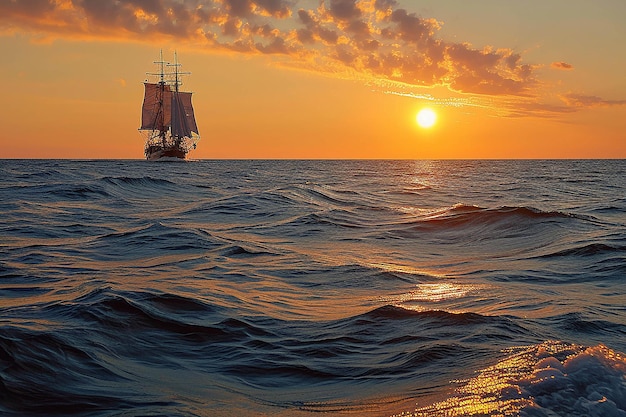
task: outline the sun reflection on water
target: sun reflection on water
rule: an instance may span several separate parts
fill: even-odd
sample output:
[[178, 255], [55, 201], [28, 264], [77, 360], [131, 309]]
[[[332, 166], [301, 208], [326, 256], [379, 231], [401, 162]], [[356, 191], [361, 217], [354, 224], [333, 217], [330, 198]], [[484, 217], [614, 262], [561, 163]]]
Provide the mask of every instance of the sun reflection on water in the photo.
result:
[[[455, 395], [444, 400], [412, 411], [394, 415], [391, 417], [441, 417], [481, 416], [500, 417], [519, 416], [522, 411], [528, 415], [617, 415], [623, 382], [623, 374], [626, 369], [626, 358], [620, 353], [612, 350], [603, 345], [588, 348], [578, 345], [552, 341], [548, 341], [535, 346], [513, 348], [508, 350], [510, 356], [494, 365], [478, 372], [477, 376], [465, 381], [452, 381], [462, 385], [455, 390]], [[547, 408], [558, 412], [543, 413]]]
[[461, 309], [453, 306], [453, 302], [462, 300], [472, 294], [477, 293], [482, 289], [479, 285], [463, 284], [448, 282], [436, 282], [434, 283], [420, 283], [411, 291], [389, 296], [381, 297], [380, 301], [410, 310], [421, 312], [434, 309], [441, 309], [451, 313], [462, 313]]

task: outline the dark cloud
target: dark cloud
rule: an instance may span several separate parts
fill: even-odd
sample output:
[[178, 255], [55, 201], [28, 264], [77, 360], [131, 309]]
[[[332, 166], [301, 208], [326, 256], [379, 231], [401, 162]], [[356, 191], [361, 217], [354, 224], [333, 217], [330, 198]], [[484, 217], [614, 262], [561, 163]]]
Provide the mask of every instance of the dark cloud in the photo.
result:
[[251, 14], [252, 8], [252, 3], [248, 0], [225, 0], [224, 2], [225, 6], [230, 15], [238, 17], [245, 17]]
[[272, 41], [269, 42], [269, 44], [257, 43], [255, 48], [262, 53], [267, 54], [290, 54], [290, 49], [283, 38], [279, 37], [274, 37]]
[[301, 9], [298, 12], [299, 21], [306, 26], [305, 32], [300, 33], [298, 30], [298, 37], [303, 36], [305, 40], [303, 43], [312, 43], [317, 40], [319, 40], [326, 44], [334, 45], [338, 41], [339, 35], [336, 30], [323, 27], [319, 18], [315, 15], [313, 11]]
[[11, 15], [17, 17], [21, 16], [33, 18], [44, 16], [48, 13], [54, 11], [57, 7], [56, 5], [48, 0], [33, 0], [29, 1], [4, 1], [0, 3], [0, 9], [3, 15], [7, 16]]
[[353, 65], [353, 64], [357, 58], [355, 51], [347, 45], [338, 45], [335, 52], [334, 57], [341, 62], [349, 66]]
[[300, 22], [309, 27], [314, 25], [318, 23], [317, 22], [313, 17], [313, 13], [310, 11], [305, 10], [301, 8], [298, 12], [298, 16], [300, 20]]
[[356, 6], [357, 0], [330, 0], [330, 4], [329, 13], [335, 18], [341, 20], [349, 20], [356, 19], [361, 17], [361, 10]]
[[309, 29], [298, 29], [296, 32], [297, 37], [298, 41], [305, 45], [308, 44], [314, 44], [315, 40], [313, 35], [313, 31]]
[[448, 46], [447, 51], [448, 55], [457, 66], [476, 72], [482, 72], [490, 68], [494, 68], [502, 57], [498, 54], [491, 51], [482, 51], [474, 49], [467, 44], [453, 44]]
[[419, 17], [413, 13], [407, 13], [407, 11], [403, 9], [398, 9], [393, 11], [390, 18], [392, 22], [397, 24], [396, 30], [391, 32], [396, 34], [398, 39], [401, 39], [408, 42], [417, 43], [432, 36], [433, 32], [438, 29], [438, 23], [434, 20], [429, 20]]
[[354, 20], [347, 24], [345, 31], [360, 39], [369, 38], [370, 32], [369, 24], [360, 20]]

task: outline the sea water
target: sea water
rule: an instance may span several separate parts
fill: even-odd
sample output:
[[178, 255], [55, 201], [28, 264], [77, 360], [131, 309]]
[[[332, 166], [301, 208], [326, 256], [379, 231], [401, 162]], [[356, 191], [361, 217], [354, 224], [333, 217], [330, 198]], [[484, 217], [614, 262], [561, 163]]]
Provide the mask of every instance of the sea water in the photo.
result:
[[2, 160], [0, 164], [0, 413], [4, 416], [318, 416], [626, 416], [626, 160], [525, 161], [191, 161], [180, 164], [138, 161]]

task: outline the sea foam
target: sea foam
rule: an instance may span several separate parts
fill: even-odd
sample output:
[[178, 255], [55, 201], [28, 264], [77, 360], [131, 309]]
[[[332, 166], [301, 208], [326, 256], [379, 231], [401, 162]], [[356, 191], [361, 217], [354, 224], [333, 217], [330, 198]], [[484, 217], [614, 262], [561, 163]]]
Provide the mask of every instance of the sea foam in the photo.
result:
[[534, 346], [519, 349], [509, 357], [479, 372], [477, 376], [461, 383], [454, 395], [445, 400], [416, 410], [403, 416], [425, 417], [444, 416], [448, 417], [465, 416], [476, 416], [567, 417], [626, 417], [626, 356], [603, 345], [587, 347], [550, 341]]

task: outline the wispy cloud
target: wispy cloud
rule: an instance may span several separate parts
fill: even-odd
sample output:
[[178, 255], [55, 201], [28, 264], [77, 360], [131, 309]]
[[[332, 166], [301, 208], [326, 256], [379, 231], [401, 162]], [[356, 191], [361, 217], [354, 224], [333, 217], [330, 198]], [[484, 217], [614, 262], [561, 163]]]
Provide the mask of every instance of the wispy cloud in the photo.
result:
[[[0, 2], [0, 30], [7, 32], [29, 32], [52, 37], [119, 39], [150, 42], [183, 41], [211, 51], [229, 51], [242, 54], [277, 55], [284, 57], [288, 64], [326, 73], [351, 74], [360, 78], [413, 87], [443, 86], [456, 93], [484, 96], [518, 97], [522, 100], [534, 97], [541, 83], [538, 79], [539, 66], [524, 62], [522, 55], [509, 48], [477, 48], [468, 43], [446, 41], [437, 35], [444, 23], [432, 18], [426, 18], [401, 8], [396, 0], [121, 0], [114, 1], [90, 0], [12, 0]], [[601, 101], [569, 97], [568, 106], [578, 107], [587, 105], [596, 106]], [[551, 68], [572, 69], [570, 63], [553, 62]]]
[[561, 97], [564, 102], [569, 106], [574, 107], [605, 107], [622, 106], [626, 105], [626, 100], [609, 100], [596, 96], [584, 95], [571, 93], [565, 95]]
[[565, 62], [552, 62], [550, 66], [551, 66], [551, 68], [559, 70], [572, 70], [574, 69], [573, 65]]

